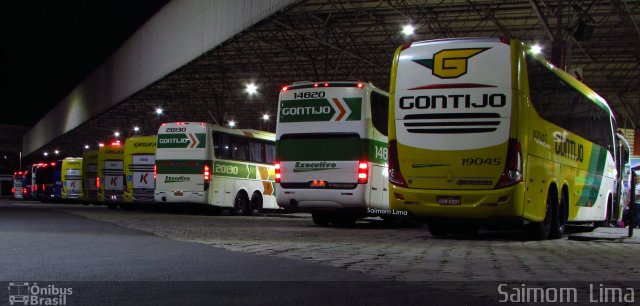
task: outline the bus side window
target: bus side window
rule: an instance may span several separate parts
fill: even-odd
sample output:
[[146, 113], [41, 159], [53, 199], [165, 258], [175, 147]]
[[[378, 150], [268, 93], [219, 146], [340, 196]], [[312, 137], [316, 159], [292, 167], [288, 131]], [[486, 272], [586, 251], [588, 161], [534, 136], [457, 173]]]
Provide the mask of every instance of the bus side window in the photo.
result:
[[265, 143], [265, 162], [269, 164], [273, 164], [275, 161], [275, 144], [271, 143], [267, 143], [266, 145]]
[[231, 158], [231, 153], [229, 139], [228, 135], [220, 133], [214, 133], [214, 150], [216, 158], [227, 158], [225, 159]]
[[389, 101], [388, 97], [372, 90], [370, 96], [371, 110], [372, 122], [375, 129], [385, 136], [389, 135], [388, 134], [388, 107]]
[[247, 140], [237, 136], [229, 136], [230, 140], [230, 145], [229, 147], [231, 151], [231, 158], [237, 160], [249, 161], [249, 146]]
[[250, 144], [250, 149], [251, 161], [259, 162], [260, 163], [264, 163], [264, 159], [263, 152], [264, 144], [260, 142], [256, 141], [251, 141]]

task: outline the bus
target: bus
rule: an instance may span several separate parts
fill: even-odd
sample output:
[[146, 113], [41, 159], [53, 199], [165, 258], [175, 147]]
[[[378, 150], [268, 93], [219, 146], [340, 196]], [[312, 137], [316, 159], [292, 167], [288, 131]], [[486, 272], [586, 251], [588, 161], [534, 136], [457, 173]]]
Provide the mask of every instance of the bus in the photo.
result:
[[82, 193], [83, 189], [82, 182], [83, 158], [79, 157], [68, 157], [60, 161], [61, 167], [60, 173], [61, 179], [61, 194], [60, 198], [63, 200], [79, 200], [83, 197]]
[[41, 163], [35, 168], [34, 175], [34, 185], [33, 197], [37, 200], [43, 202], [52, 202], [56, 200], [55, 195], [55, 174], [54, 174], [57, 162], [52, 162], [48, 163]]
[[124, 202], [127, 208], [131, 203], [140, 204], [147, 204], [154, 203], [154, 190], [155, 186], [154, 171], [155, 161], [156, 141], [157, 135], [151, 136], [143, 136], [131, 137], [126, 140], [124, 150], [124, 158], [126, 182], [124, 192]]
[[98, 150], [88, 150], [83, 153], [82, 162], [82, 170], [81, 199], [84, 204], [97, 203], [98, 199], [97, 165], [98, 155]]
[[106, 204], [108, 208], [115, 209], [123, 201], [124, 187], [124, 150], [120, 141], [114, 141], [110, 144], [106, 144], [99, 148], [97, 160], [97, 174], [98, 202]]
[[14, 200], [15, 199], [24, 199], [28, 198], [28, 191], [26, 185], [26, 179], [28, 172], [29, 171], [21, 171], [17, 172], [14, 172], [13, 177], [13, 186], [12, 191]]
[[198, 122], [174, 122], [161, 124], [158, 132], [156, 156], [156, 186], [154, 196], [156, 203], [186, 203], [199, 204], [207, 214], [217, 214], [223, 209], [229, 209], [233, 215], [247, 215], [256, 213], [262, 209], [278, 209], [274, 193], [274, 177], [275, 137], [273, 133], [249, 129], [232, 129], [208, 123]]
[[606, 222], [613, 205], [617, 180], [614, 114], [604, 99], [585, 85], [548, 62], [532, 48], [519, 41], [502, 38], [462, 38], [415, 42], [399, 47], [394, 56], [391, 79], [389, 121], [389, 160], [390, 206], [394, 209], [408, 210], [412, 215], [426, 220], [432, 235], [439, 236], [460, 232], [467, 234], [478, 232], [478, 224], [488, 222], [520, 224], [539, 240], [562, 237], [567, 222]]
[[288, 209], [310, 212], [315, 225], [325, 226], [331, 223], [339, 225], [352, 225], [358, 218], [374, 215], [389, 220], [403, 212], [390, 210], [388, 199], [387, 158], [388, 94], [369, 83], [346, 81], [331, 82], [299, 82], [282, 88], [279, 99], [276, 135], [276, 197], [279, 206]]

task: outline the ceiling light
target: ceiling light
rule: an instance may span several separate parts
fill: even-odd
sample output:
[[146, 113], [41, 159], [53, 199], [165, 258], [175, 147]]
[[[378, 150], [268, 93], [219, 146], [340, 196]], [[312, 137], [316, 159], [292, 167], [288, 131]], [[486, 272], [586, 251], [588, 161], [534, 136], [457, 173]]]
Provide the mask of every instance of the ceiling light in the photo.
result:
[[412, 35], [414, 32], [415, 28], [410, 24], [408, 24], [403, 27], [402, 33], [406, 36]]
[[540, 44], [536, 44], [531, 46], [530, 51], [533, 54], [537, 54], [541, 53], [542, 49], [542, 46], [538, 45]]
[[262, 117], [263, 120], [269, 120], [269, 115], [268, 114], [264, 114]]
[[257, 92], [257, 88], [259, 87], [253, 83], [251, 83], [246, 85], [246, 92], [250, 95], [256, 94]]
[[234, 123], [236, 122], [232, 120], [231, 121], [230, 120], [228, 124], [230, 127], [234, 127], [236, 123]]
[[139, 127], [137, 126], [136, 126], [132, 129], [136, 132], [140, 131], [139, 130]]
[[155, 109], [155, 111], [157, 115], [161, 115], [163, 113], [163, 109], [159, 107]]

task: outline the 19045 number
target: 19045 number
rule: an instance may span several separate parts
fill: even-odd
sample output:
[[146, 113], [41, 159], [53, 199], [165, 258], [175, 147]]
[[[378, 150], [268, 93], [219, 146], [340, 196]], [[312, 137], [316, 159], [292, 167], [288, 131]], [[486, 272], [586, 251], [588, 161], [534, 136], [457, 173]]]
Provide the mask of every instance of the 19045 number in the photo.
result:
[[463, 166], [472, 166], [474, 165], [478, 166], [485, 165], [501, 165], [502, 163], [502, 159], [500, 158], [485, 158], [479, 157], [477, 158], [463, 158], [461, 161]]

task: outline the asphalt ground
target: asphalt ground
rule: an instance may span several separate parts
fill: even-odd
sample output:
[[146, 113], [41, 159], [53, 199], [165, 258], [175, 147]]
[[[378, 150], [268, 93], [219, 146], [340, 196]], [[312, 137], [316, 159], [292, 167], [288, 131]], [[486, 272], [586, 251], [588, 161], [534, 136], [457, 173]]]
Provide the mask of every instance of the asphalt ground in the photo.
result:
[[[69, 213], [66, 209], [90, 211], [96, 213], [118, 214], [125, 212], [107, 210], [103, 207], [85, 207], [53, 205], [24, 202], [2, 201], [0, 205], [0, 280], [7, 289], [5, 297], [0, 293], [0, 304], [10, 304], [11, 298], [36, 297], [37, 304], [57, 303], [67, 305], [324, 305], [332, 304], [345, 305], [424, 305], [473, 305], [492, 304], [491, 300], [468, 294], [457, 285], [445, 286], [427, 282], [400, 282], [361, 272], [303, 260], [233, 251], [205, 244], [169, 239], [155, 234]], [[182, 215], [157, 214], [171, 219]], [[212, 231], [214, 235], [224, 236], [224, 232]]]

